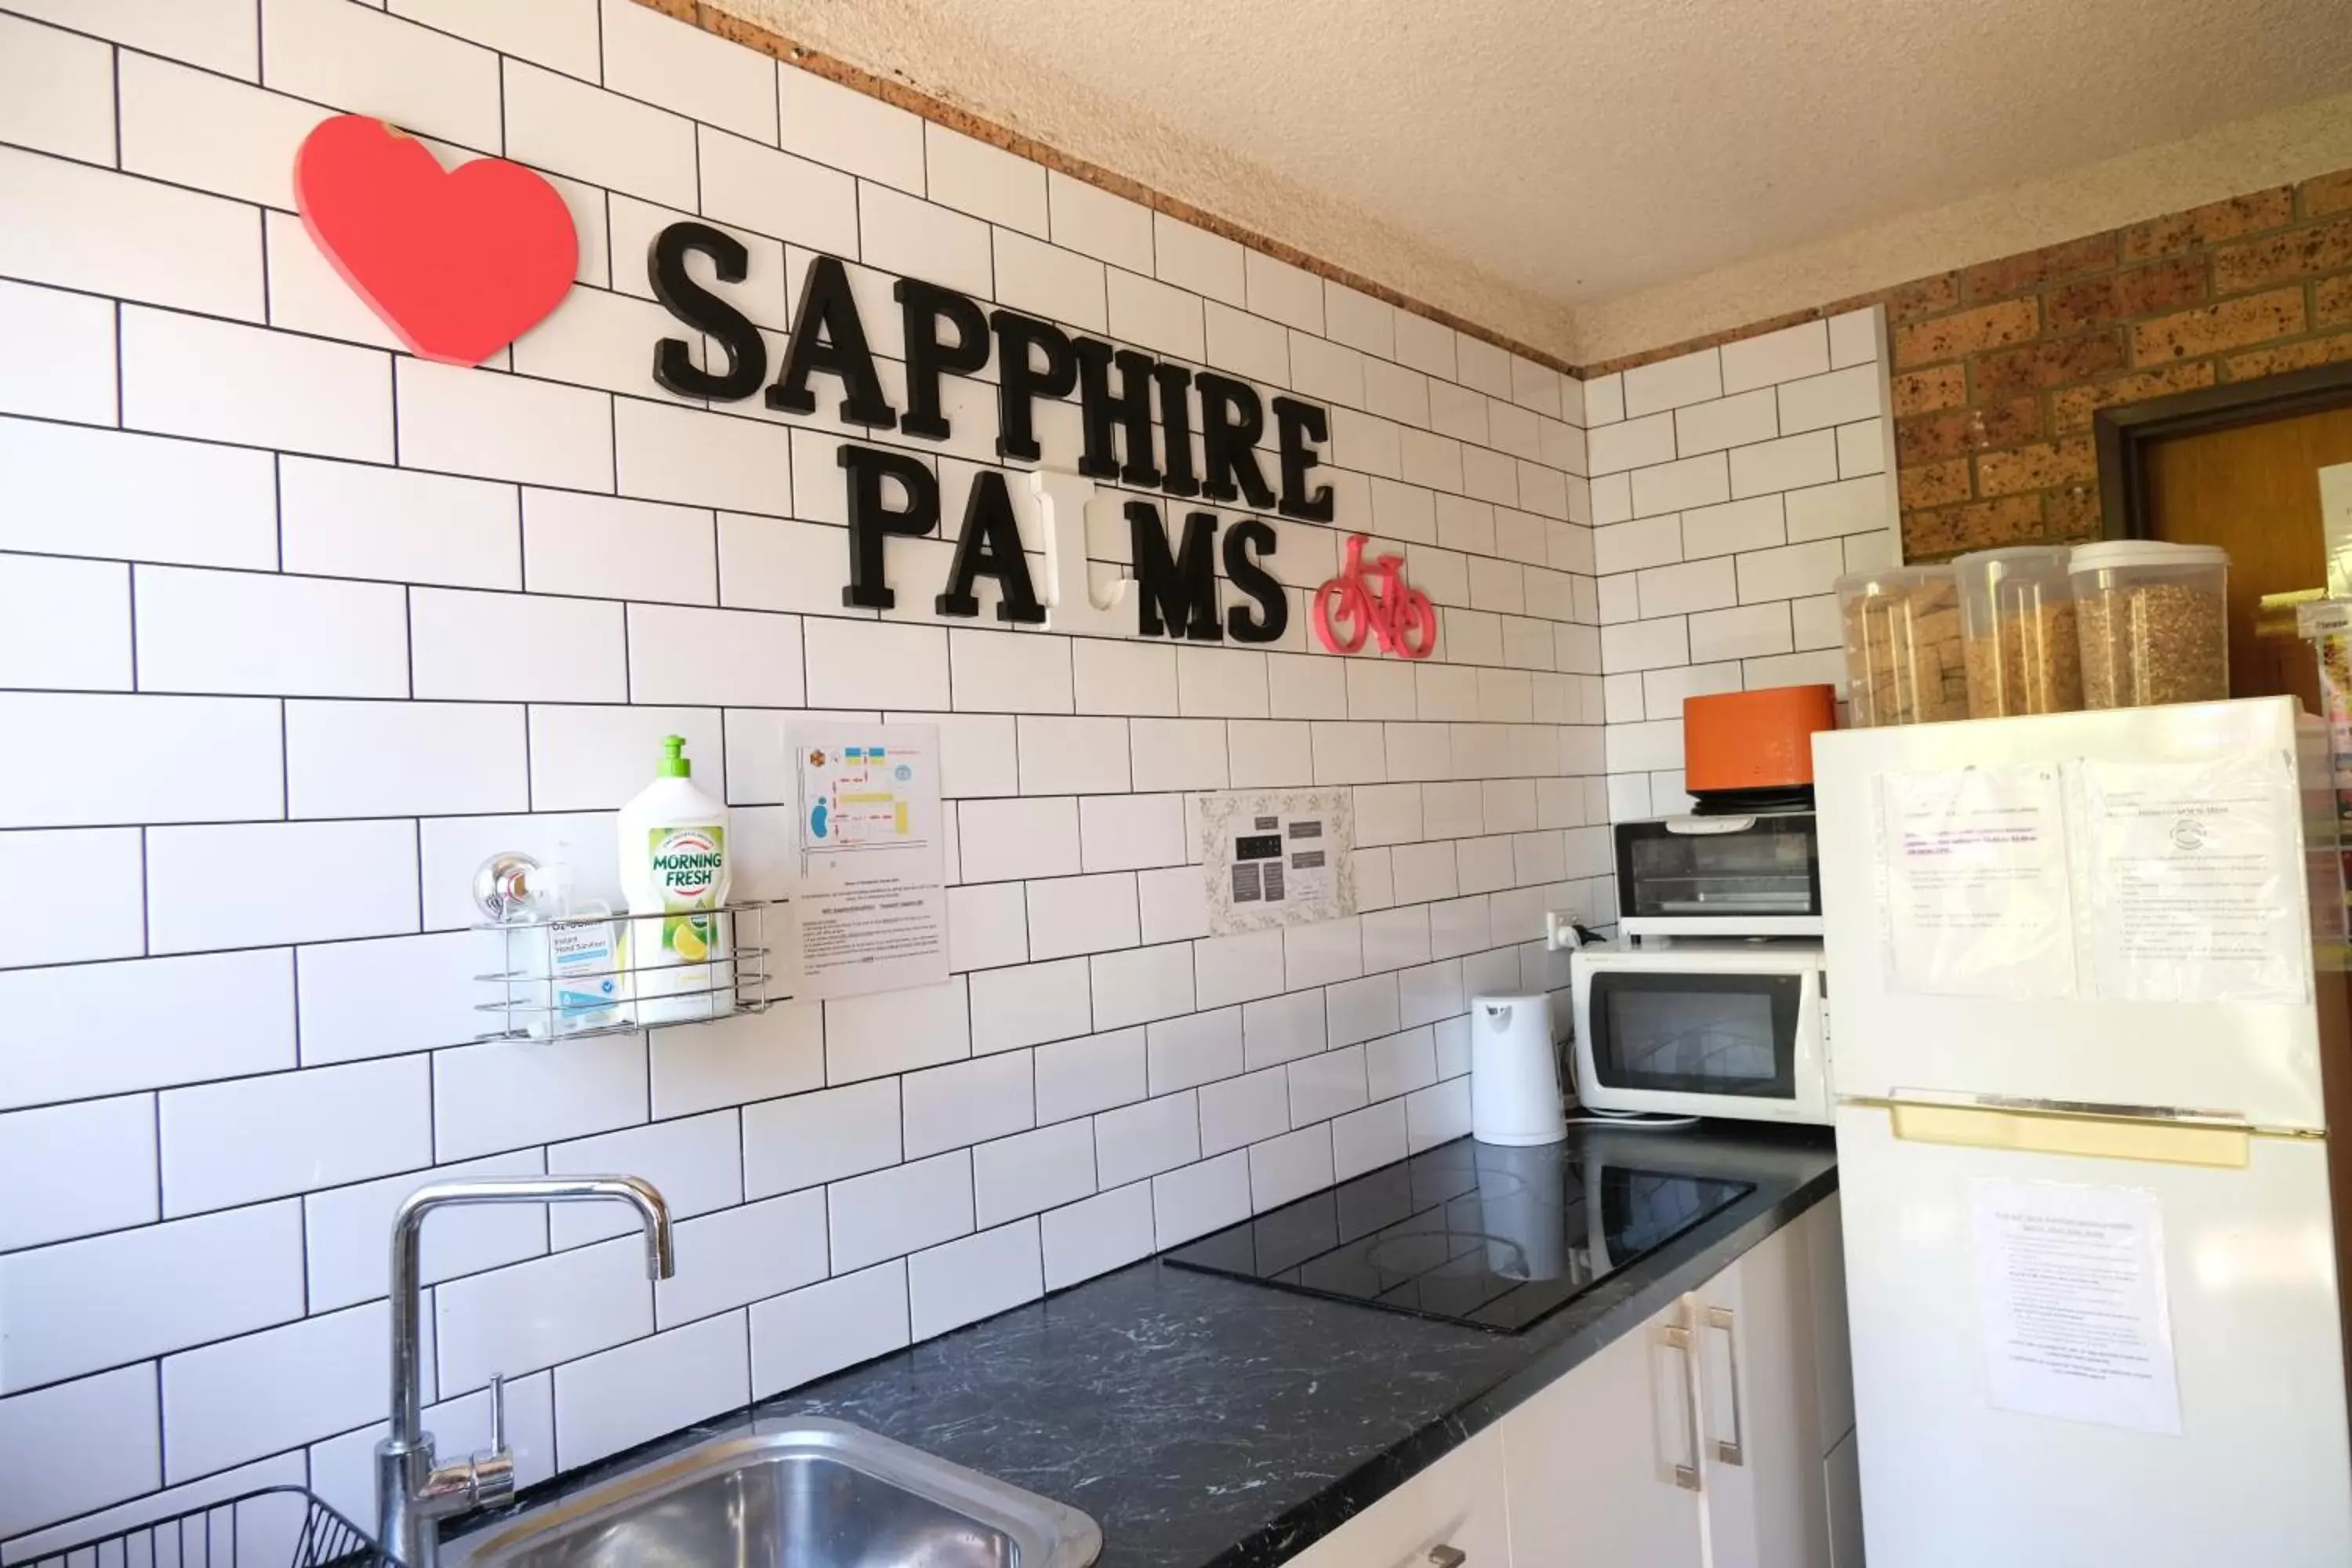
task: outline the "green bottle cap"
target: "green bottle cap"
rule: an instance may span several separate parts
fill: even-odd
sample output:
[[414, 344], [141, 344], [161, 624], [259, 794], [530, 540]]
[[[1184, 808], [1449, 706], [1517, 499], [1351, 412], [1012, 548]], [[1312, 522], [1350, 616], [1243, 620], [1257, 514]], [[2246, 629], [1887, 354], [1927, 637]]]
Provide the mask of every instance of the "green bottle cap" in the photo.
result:
[[657, 764], [657, 777], [689, 777], [691, 773], [691, 763], [683, 754], [686, 742], [685, 737], [670, 735], [663, 738], [661, 742], [665, 753]]

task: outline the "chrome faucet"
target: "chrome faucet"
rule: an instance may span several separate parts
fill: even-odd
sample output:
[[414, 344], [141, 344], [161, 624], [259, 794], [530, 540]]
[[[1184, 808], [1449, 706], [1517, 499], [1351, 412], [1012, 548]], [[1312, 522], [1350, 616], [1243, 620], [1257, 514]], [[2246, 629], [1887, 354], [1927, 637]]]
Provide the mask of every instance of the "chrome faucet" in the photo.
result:
[[438, 1568], [440, 1521], [458, 1511], [504, 1501], [513, 1493], [513, 1457], [505, 1445], [502, 1376], [490, 1381], [492, 1434], [489, 1450], [447, 1465], [436, 1465], [433, 1436], [422, 1430], [420, 1232], [425, 1215], [439, 1207], [462, 1205], [611, 1200], [629, 1204], [638, 1211], [645, 1233], [648, 1278], [667, 1279], [674, 1273], [670, 1217], [666, 1202], [655, 1186], [633, 1175], [595, 1175], [471, 1179], [430, 1184], [407, 1195], [394, 1215], [391, 1250], [392, 1376], [390, 1434], [376, 1448], [377, 1518], [381, 1548], [406, 1568]]

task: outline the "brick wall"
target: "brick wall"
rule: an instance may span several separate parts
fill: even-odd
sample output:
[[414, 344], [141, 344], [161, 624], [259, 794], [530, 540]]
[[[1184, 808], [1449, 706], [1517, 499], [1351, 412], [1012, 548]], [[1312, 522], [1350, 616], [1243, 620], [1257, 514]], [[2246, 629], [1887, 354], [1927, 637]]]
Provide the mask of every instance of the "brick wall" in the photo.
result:
[[1905, 558], [1926, 559], [2005, 543], [2079, 540], [2097, 535], [2101, 511], [2091, 426], [2099, 408], [2352, 358], [2352, 169], [1927, 278], [1871, 295], [1640, 355], [1587, 374], [1662, 360], [1872, 303], [1885, 304], [1892, 330], [1896, 459]]

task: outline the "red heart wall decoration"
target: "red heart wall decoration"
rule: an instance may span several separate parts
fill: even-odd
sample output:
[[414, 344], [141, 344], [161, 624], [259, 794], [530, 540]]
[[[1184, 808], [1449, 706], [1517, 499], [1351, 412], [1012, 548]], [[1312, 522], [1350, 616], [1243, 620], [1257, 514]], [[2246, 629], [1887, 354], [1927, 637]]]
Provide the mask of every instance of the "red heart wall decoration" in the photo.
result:
[[569, 290], [577, 264], [577, 239], [569, 209], [541, 175], [512, 162], [483, 157], [446, 171], [424, 143], [373, 118], [346, 114], [325, 121], [305, 137], [294, 170], [298, 209], [308, 232], [342, 277], [417, 356], [444, 363], [474, 366], [544, 319]]

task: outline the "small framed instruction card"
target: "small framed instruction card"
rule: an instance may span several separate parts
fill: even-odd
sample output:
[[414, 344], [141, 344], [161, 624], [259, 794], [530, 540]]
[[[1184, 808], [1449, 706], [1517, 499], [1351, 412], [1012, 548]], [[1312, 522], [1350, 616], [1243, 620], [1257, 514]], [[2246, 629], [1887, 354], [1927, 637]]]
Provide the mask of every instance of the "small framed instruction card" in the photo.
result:
[[1202, 797], [1202, 851], [1211, 933], [1231, 934], [1340, 918], [1356, 912], [1350, 790], [1330, 789], [1211, 794]]

